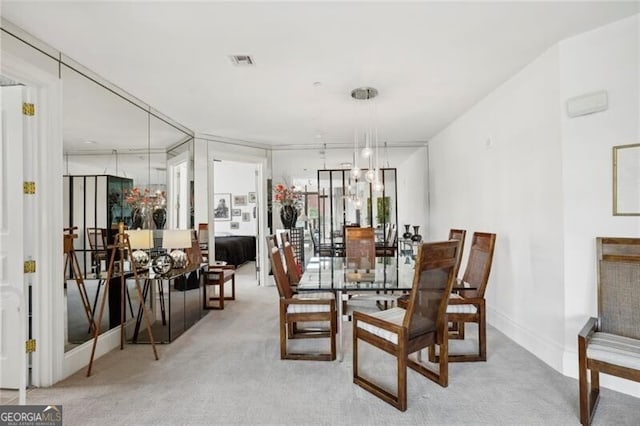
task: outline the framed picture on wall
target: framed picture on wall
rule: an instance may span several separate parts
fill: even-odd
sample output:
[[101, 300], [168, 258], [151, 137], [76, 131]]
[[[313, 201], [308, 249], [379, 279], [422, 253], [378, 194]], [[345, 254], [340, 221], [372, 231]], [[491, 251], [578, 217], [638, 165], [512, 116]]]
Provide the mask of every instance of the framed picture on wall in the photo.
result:
[[256, 203], [256, 192], [249, 192], [248, 195], [248, 202], [251, 203]]
[[233, 197], [233, 202], [234, 206], [246, 206], [247, 204], [247, 196], [245, 195], [237, 195]]
[[231, 220], [231, 193], [215, 193], [214, 196], [215, 204], [216, 206], [214, 210], [214, 217], [216, 221], [227, 221]]
[[245, 222], [249, 222], [251, 218], [251, 214], [249, 212], [246, 212], [242, 213], [242, 221]]
[[232, 214], [231, 212], [232, 217], [237, 217], [242, 215], [242, 210], [239, 208], [234, 208], [232, 209], [231, 210]]
[[230, 229], [239, 229], [239, 222], [231, 222], [230, 225]]

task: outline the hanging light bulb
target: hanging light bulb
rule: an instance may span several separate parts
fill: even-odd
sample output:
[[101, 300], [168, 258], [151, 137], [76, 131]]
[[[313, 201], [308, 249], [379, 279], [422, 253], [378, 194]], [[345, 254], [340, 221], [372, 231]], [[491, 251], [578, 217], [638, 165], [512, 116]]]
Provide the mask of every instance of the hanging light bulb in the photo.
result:
[[376, 175], [375, 170], [374, 170], [370, 168], [370, 169], [367, 170], [365, 174], [365, 179], [370, 183], [374, 181], [376, 177]]
[[376, 180], [373, 186], [374, 190], [378, 192], [382, 192], [384, 188], [384, 186], [380, 180], [376, 179]]
[[361, 152], [362, 157], [367, 158], [368, 158], [372, 155], [372, 151], [370, 147], [366, 146], [368, 147], [363, 148], [363, 149]]
[[355, 179], [359, 178], [361, 174], [361, 170], [356, 166], [354, 166], [351, 170], [351, 174], [354, 179]]
[[362, 203], [360, 198], [359, 197], [355, 197], [353, 201], [355, 208], [359, 209], [361, 207]]

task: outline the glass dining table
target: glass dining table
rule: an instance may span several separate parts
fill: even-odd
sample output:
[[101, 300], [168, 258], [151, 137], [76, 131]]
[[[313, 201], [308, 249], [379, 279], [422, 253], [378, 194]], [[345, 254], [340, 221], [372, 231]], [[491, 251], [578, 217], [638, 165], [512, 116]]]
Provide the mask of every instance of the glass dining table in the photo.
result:
[[[375, 261], [369, 262], [370, 269], [357, 268], [352, 264], [348, 264], [344, 257], [312, 257], [309, 261], [297, 287], [298, 293], [309, 292], [331, 292], [335, 294], [338, 319], [337, 324], [338, 337], [337, 344], [338, 359], [342, 362], [344, 343], [343, 322], [344, 316], [342, 298], [349, 294], [360, 294], [371, 293], [370, 300], [393, 300], [412, 289], [415, 265], [415, 259], [402, 256], [393, 256], [391, 257], [376, 257]], [[454, 285], [453, 291], [474, 289], [470, 285], [459, 280]]]

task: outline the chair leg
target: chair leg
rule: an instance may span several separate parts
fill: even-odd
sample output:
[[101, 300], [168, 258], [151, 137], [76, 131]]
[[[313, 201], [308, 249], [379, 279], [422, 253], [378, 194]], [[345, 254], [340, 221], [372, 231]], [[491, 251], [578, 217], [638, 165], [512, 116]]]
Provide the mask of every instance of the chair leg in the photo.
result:
[[280, 347], [281, 359], [286, 359], [287, 353], [287, 333], [286, 314], [284, 305], [280, 304]]
[[234, 274], [231, 279], [231, 287], [232, 285], [231, 293], [231, 297], [227, 298], [227, 300], [235, 300], [235, 274]]
[[479, 315], [478, 331], [479, 351], [479, 359], [482, 361], [486, 361], [487, 357], [486, 338], [486, 312], [485, 307], [484, 300], [481, 301], [483, 302], [478, 305]]
[[439, 350], [440, 354], [439, 359], [439, 384], [443, 387], [448, 387], [448, 340], [446, 331], [443, 335], [443, 342], [439, 346]]
[[588, 362], [586, 356], [586, 340], [579, 338], [578, 340], [579, 394], [580, 418], [581, 425], [590, 426], [596, 408], [599, 401], [599, 370], [590, 369], [590, 384], [587, 378], [588, 368]]
[[407, 405], [407, 354], [400, 351], [397, 355], [398, 382], [397, 383], [397, 408], [402, 411], [406, 411]]

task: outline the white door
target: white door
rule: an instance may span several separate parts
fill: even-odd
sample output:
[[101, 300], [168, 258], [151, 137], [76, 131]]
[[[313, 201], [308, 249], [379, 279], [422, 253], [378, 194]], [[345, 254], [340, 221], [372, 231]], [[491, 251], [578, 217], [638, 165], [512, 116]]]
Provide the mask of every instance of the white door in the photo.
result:
[[24, 311], [23, 236], [23, 128], [22, 101], [22, 86], [3, 87], [0, 94], [2, 106], [1, 133], [2, 143], [0, 154], [0, 387], [14, 389], [24, 386], [22, 381], [26, 374], [25, 357], [25, 327], [26, 315]]
[[189, 166], [189, 151], [167, 160], [169, 182], [167, 196], [167, 201], [169, 229], [187, 229], [191, 227], [188, 222], [189, 214], [189, 201], [190, 191], [189, 187], [190, 183]]

